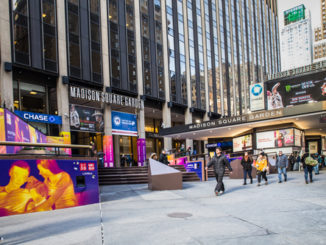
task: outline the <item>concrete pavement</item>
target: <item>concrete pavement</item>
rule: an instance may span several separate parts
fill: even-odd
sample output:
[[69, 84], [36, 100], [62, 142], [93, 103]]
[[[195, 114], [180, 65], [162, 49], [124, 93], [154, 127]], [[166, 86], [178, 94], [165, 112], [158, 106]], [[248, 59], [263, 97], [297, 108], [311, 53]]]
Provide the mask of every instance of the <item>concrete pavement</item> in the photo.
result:
[[[107, 186], [101, 187], [102, 212], [104, 244], [296, 244], [326, 244], [326, 171], [321, 171], [320, 175], [314, 176], [316, 182], [306, 185], [302, 173], [290, 172], [287, 183], [277, 184], [277, 175], [269, 175], [269, 185], [257, 187], [255, 180], [253, 185], [242, 186], [242, 180], [233, 180], [225, 178], [226, 193], [216, 198], [214, 191], [216, 181], [184, 183], [184, 189], [173, 191], [149, 191], [146, 185], [133, 185]], [[1, 244], [102, 244], [101, 233], [101, 221], [99, 204], [69, 209], [0, 218], [0, 232], [5, 239]]]

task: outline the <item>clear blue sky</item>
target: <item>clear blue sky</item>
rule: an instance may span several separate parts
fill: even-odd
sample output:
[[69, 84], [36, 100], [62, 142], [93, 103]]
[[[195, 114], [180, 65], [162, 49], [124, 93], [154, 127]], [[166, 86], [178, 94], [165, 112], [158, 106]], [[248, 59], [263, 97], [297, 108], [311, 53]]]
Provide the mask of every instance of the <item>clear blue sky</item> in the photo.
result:
[[317, 27], [321, 26], [321, 10], [320, 8], [321, 4], [321, 0], [278, 0], [278, 7], [279, 17], [280, 27], [282, 27], [284, 22], [284, 18], [283, 11], [287, 10], [298, 5], [303, 4], [305, 5], [306, 9], [310, 10], [311, 17], [312, 21], [312, 30], [313, 30]]

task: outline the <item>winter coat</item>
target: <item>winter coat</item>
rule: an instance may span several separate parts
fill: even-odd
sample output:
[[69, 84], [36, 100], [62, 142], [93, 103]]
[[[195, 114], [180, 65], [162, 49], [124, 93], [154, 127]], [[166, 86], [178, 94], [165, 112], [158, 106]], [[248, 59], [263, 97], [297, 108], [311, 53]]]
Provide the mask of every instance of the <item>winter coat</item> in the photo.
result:
[[161, 153], [159, 158], [159, 162], [160, 162], [167, 165], [169, 164], [166, 154]]
[[232, 170], [232, 169], [228, 160], [225, 156], [221, 154], [220, 156], [214, 156], [208, 164], [207, 166], [208, 168], [213, 165], [214, 165], [214, 169], [215, 173], [224, 173], [226, 166], [231, 172]]
[[247, 161], [243, 158], [242, 157], [241, 164], [243, 167], [243, 169], [247, 170], [251, 170], [252, 168], [252, 164], [253, 162], [251, 158], [249, 156], [247, 160]]
[[282, 154], [282, 155], [277, 157], [276, 164], [277, 167], [280, 168], [287, 168], [288, 166], [288, 159], [286, 155]]
[[258, 160], [258, 158], [255, 164], [258, 171], [265, 171], [267, 168], [267, 160], [265, 159]]

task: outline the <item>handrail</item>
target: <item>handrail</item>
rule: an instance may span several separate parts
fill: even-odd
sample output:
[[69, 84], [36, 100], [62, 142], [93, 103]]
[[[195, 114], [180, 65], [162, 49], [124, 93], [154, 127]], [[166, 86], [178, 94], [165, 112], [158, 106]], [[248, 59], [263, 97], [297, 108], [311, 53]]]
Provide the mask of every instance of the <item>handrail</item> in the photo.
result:
[[83, 145], [61, 144], [57, 144], [39, 143], [21, 142], [20, 142], [1, 141], [0, 140], [0, 145], [13, 146], [28, 146], [43, 147], [47, 147], [64, 148], [71, 148], [88, 149], [92, 149], [92, 146], [88, 145]]

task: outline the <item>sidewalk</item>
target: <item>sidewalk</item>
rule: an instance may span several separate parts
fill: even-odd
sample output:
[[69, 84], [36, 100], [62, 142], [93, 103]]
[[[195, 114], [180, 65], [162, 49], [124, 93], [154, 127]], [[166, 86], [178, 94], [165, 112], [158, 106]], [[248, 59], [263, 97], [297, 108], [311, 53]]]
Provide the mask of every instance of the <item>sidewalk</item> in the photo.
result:
[[[268, 175], [270, 184], [257, 187], [255, 180], [253, 185], [242, 186], [242, 180], [231, 180], [225, 177], [226, 194], [216, 197], [214, 193], [215, 179], [205, 182], [198, 182], [184, 183], [184, 189], [175, 191], [149, 191], [146, 185], [134, 185], [106, 186], [101, 188], [101, 193], [105, 244], [242, 244], [326, 244], [326, 171], [321, 171], [320, 175], [314, 176], [316, 182], [306, 185], [302, 173], [290, 172], [287, 183], [277, 184], [277, 175]], [[102, 244], [99, 204], [69, 209], [0, 218], [0, 233], [5, 239], [0, 245], [5, 244]]]

